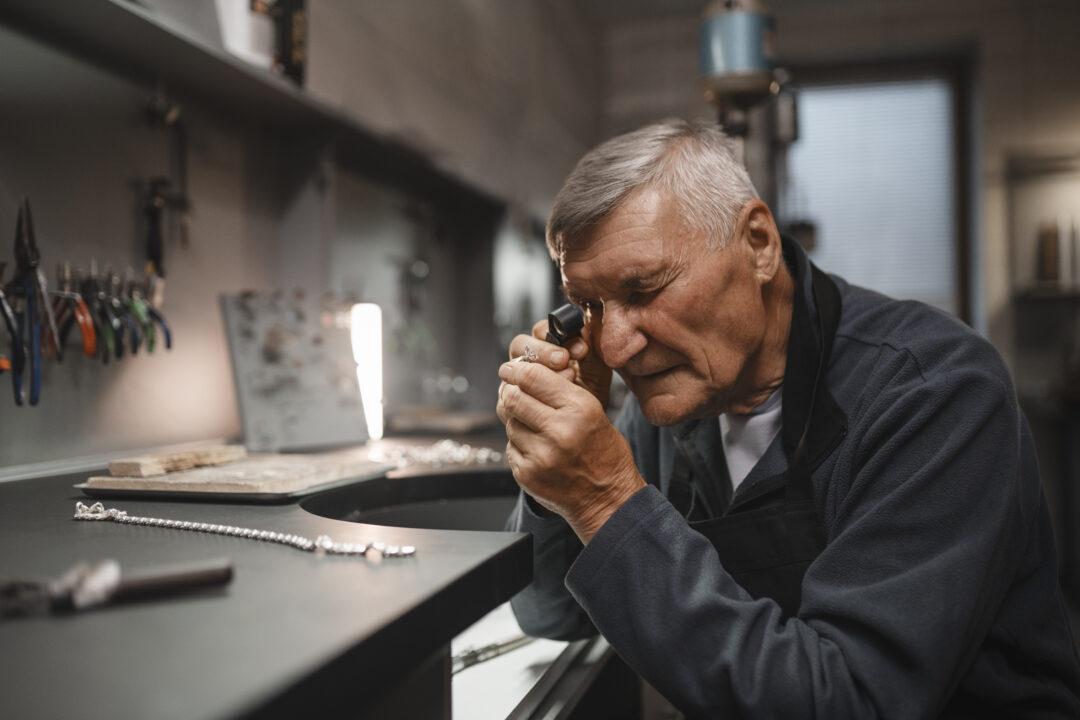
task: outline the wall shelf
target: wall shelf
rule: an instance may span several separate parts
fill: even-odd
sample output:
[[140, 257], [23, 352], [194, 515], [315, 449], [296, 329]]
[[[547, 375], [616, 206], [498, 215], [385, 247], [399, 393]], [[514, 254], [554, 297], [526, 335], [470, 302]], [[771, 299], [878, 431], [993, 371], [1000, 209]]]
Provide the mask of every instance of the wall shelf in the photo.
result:
[[1069, 233], [1080, 216], [1080, 150], [1065, 149], [1059, 152], [1038, 154], [1016, 153], [1009, 156], [1006, 163], [1006, 184], [1009, 224], [1010, 282], [1015, 299], [1067, 299], [1080, 293], [1079, 278], [1074, 277], [1078, 264], [1071, 246], [1059, 249], [1052, 257], [1053, 267], [1063, 273], [1058, 281], [1043, 277], [1040, 238], [1047, 227], [1056, 228], [1059, 233]]
[[1057, 286], [1034, 286], [1030, 287], [1018, 288], [1014, 294], [1014, 299], [1021, 302], [1030, 301], [1080, 301], [1080, 287], [1065, 288]]
[[230, 116], [308, 140], [315, 138], [333, 145], [336, 159], [369, 177], [421, 195], [430, 200], [450, 205], [469, 200], [492, 206], [499, 201], [431, 161], [427, 156], [397, 139], [376, 134], [344, 110], [313, 97], [285, 77], [247, 63], [153, 11], [128, 0], [5, 0], [0, 6], [1, 23], [152, 89], [159, 83], [170, 92], [197, 99]]

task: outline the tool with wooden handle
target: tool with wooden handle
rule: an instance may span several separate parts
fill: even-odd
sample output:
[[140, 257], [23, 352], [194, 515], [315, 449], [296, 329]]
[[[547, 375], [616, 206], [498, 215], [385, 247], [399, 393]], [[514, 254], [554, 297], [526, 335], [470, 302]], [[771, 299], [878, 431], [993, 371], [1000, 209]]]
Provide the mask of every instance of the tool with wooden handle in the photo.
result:
[[219, 558], [209, 560], [152, 567], [125, 574], [116, 560], [110, 559], [95, 563], [83, 562], [76, 565], [59, 578], [51, 581], [0, 580], [0, 618], [81, 611], [105, 604], [136, 601], [176, 594], [229, 583], [233, 576], [233, 567], [228, 559]]

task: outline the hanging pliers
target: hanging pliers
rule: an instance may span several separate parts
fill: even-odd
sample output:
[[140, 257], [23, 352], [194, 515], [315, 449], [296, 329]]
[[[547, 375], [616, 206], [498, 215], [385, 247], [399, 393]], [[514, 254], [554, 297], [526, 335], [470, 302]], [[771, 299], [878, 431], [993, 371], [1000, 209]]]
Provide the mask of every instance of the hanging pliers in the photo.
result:
[[[128, 331], [129, 343], [128, 348], [132, 354], [137, 354], [142, 338], [142, 329], [138, 320], [129, 308], [123, 301], [121, 294], [123, 284], [118, 274], [107, 270], [103, 280], [105, 285], [107, 294], [106, 301], [111, 307], [113, 314]], [[124, 333], [121, 329], [121, 338]], [[118, 338], [118, 345], [121, 344]]]
[[19, 334], [17, 322], [12, 308], [4, 292], [2, 283], [7, 263], [0, 260], [0, 312], [9, 337], [10, 357], [0, 359], [0, 369], [21, 373], [25, 363], [25, 354], [22, 340]]
[[[40, 268], [40, 253], [36, 243], [28, 198], [23, 196], [20, 200], [14, 247], [16, 263], [15, 276], [5, 289], [15, 300], [15, 317], [19, 339], [23, 346], [28, 360], [30, 375], [29, 404], [36, 405], [40, 398], [42, 363], [43, 333], [49, 333], [57, 347], [57, 359], [62, 358], [62, 349], [59, 344], [56, 323], [48, 293], [44, 274]], [[21, 405], [25, 398], [23, 386], [23, 369], [17, 372], [13, 366], [12, 373], [16, 404]]]
[[120, 359], [123, 354], [123, 325], [120, 319], [115, 316], [99, 277], [95, 260], [91, 260], [89, 273], [79, 284], [81, 294], [91, 312], [91, 317], [95, 324], [98, 351], [104, 364], [108, 364], [110, 356]]
[[148, 352], [154, 352], [158, 334], [155, 330], [155, 322], [160, 328], [166, 349], [171, 349], [172, 342], [170, 329], [163, 316], [144, 297], [141, 283], [134, 279], [134, 272], [128, 267], [128, 277], [122, 299], [126, 306], [142, 328], [144, 341]]
[[53, 291], [53, 307], [59, 332], [59, 346], [64, 347], [73, 326], [78, 325], [81, 335], [84, 355], [94, 357], [97, 350], [97, 335], [91, 313], [81, 294], [76, 291], [70, 263], [62, 263], [57, 269], [58, 290]]
[[172, 346], [172, 336], [170, 328], [166, 320], [159, 310], [158, 310], [150, 303], [146, 301], [146, 308], [150, 319], [158, 325], [163, 336], [166, 350], [171, 350]]

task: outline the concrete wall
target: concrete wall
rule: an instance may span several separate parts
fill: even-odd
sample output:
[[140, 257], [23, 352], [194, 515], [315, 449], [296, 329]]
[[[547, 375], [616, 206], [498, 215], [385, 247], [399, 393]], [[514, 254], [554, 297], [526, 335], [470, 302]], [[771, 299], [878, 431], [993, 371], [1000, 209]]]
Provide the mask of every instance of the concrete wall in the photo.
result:
[[[974, 247], [975, 324], [1009, 357], [1012, 353], [1009, 214], [1005, 170], [1007, 155], [1019, 152], [1051, 152], [1080, 149], [1080, 44], [1074, 39], [1080, 23], [1080, 4], [1072, 0], [828, 0], [811, 3], [788, 0], [768, 1], [777, 19], [776, 50], [779, 61], [787, 64], [888, 59], [932, 54], [974, 46], [977, 60], [974, 118], [976, 128]], [[659, 21], [623, 22], [608, 31], [604, 41], [608, 81], [605, 94], [604, 131], [607, 136], [668, 115], [712, 116], [696, 85], [696, 14]], [[1019, 253], [1033, 253], [1034, 237], [1019, 237]]]
[[439, 166], [509, 204], [539, 218], [546, 218], [550, 203], [570, 168], [599, 137], [600, 55], [594, 31], [571, 0], [473, 0], [381, 2], [377, 0], [312, 0], [309, 5], [311, 41], [307, 87], [314, 96], [341, 108], [377, 132], [395, 137], [426, 152]]
[[[270, 214], [272, 200], [250, 190], [246, 168], [252, 153], [264, 156], [273, 151], [251, 134], [193, 106], [184, 108], [189, 132], [189, 183], [192, 202], [187, 247], [171, 236], [164, 253], [167, 278], [165, 313], [174, 331], [174, 350], [128, 356], [105, 365], [78, 352], [75, 343], [63, 363], [45, 363], [41, 401], [37, 407], [14, 407], [9, 374], [0, 375], [0, 470], [29, 463], [236, 435], [239, 425], [217, 297], [218, 292], [270, 284], [272, 256], [260, 251], [263, 240], [248, 231], [249, 220]], [[0, 216], [0, 228], [5, 238], [1, 257], [9, 263], [5, 280], [12, 278], [11, 242], [20, 194], [31, 199], [38, 242], [47, 279], [53, 284], [58, 262], [67, 261], [87, 271], [92, 260], [122, 272], [129, 266], [141, 273], [146, 258], [139, 183], [166, 173], [169, 141], [164, 131], [147, 127], [142, 114], [146, 91], [46, 46], [0, 27], [0, 44], [5, 61], [0, 67]]]
[[[343, 170], [336, 177], [337, 194], [332, 289], [341, 294], [382, 307], [385, 409], [387, 417], [410, 407], [493, 411], [497, 400], [497, 366], [505, 356], [505, 347], [499, 349], [491, 320], [494, 315], [492, 271], [494, 217], [486, 217], [464, 229], [448, 227], [430, 206]], [[469, 386], [454, 391], [446, 387], [447, 381], [464, 376]]]
[[[326, 167], [318, 147], [288, 147], [256, 127], [245, 126], [196, 102], [184, 103], [189, 136], [189, 190], [193, 205], [188, 244], [169, 241], [166, 313], [177, 337], [173, 352], [129, 358], [108, 365], [76, 355], [46, 367], [41, 405], [15, 409], [7, 390], [0, 401], [0, 479], [40, 471], [34, 465], [240, 435], [240, 424], [218, 302], [219, 293], [320, 284], [350, 293], [379, 292], [390, 264], [416, 250], [416, 238], [383, 238], [365, 252], [364, 224], [379, 216], [379, 196], [349, 174], [363, 171], [361, 158], [348, 172]], [[449, 174], [527, 215], [542, 218], [570, 167], [599, 134], [599, 70], [589, 31], [572, 2], [469, 0], [434, 3], [418, 0], [388, 3], [311, 0], [309, 91], [375, 134], [395, 137], [428, 155]], [[17, 195], [29, 193], [50, 279], [58, 260], [141, 268], [144, 257], [136, 181], [167, 171], [167, 135], [144, 125], [143, 106], [148, 90], [46, 44], [0, 27], [0, 217], [0, 230], [14, 228]], [[463, 222], [457, 219], [453, 246], [432, 249], [439, 272], [429, 284], [428, 308], [452, 315], [459, 326], [428, 319], [460, 345], [438, 356], [455, 372], [469, 373], [475, 392], [458, 404], [469, 409], [492, 408], [499, 351], [493, 345], [491, 273], [494, 220]], [[196, 37], [217, 31], [215, 22], [201, 22], [212, 1], [152, 0], [147, 6], [165, 22], [174, 22]], [[396, 288], [386, 285], [387, 303], [397, 302]]]

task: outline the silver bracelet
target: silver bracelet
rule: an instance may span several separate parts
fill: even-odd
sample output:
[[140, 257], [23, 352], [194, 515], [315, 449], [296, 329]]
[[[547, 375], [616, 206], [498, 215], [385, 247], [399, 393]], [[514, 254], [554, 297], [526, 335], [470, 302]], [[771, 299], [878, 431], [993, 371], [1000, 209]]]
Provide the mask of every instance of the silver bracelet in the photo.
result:
[[405, 557], [415, 555], [416, 549], [412, 546], [387, 545], [380, 542], [364, 543], [336, 543], [328, 535], [320, 535], [315, 540], [297, 535], [233, 526], [128, 515], [125, 511], [113, 508], [106, 509], [100, 501], [88, 507], [83, 502], [76, 502], [74, 520], [94, 520], [186, 530], [244, 538], [287, 545], [300, 550], [322, 554], [347, 555], [361, 555], [373, 558], [382, 557]]

